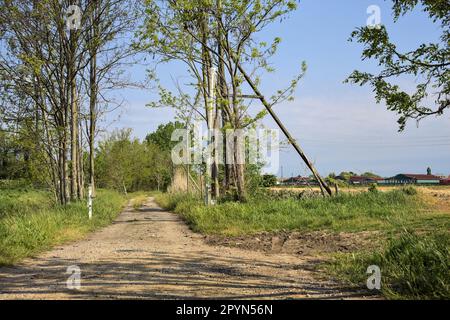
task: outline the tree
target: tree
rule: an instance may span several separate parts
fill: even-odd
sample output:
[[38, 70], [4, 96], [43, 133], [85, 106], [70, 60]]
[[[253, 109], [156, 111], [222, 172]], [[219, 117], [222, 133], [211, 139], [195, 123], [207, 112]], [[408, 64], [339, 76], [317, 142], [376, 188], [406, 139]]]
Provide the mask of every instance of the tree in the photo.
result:
[[[75, 179], [74, 174], [70, 178], [68, 152], [71, 138], [76, 140], [73, 130], [79, 128], [71, 125], [71, 103], [74, 93], [71, 89], [74, 77], [75, 49], [69, 45], [69, 39], [64, 21], [64, 4], [57, 1], [17, 1], [0, 1], [0, 23], [2, 31], [0, 61], [0, 85], [3, 98], [2, 122], [14, 123], [14, 134], [20, 134], [23, 139], [34, 144], [31, 158], [46, 174], [58, 201], [63, 205], [70, 200], [69, 179]], [[75, 168], [75, 159], [71, 159], [73, 168]]]
[[[26, 147], [28, 159], [34, 172], [39, 173], [53, 190], [57, 201], [62, 204], [81, 199], [84, 193], [83, 138], [83, 125], [89, 138], [89, 148], [92, 156], [96, 128], [95, 124], [100, 114], [98, 104], [107, 102], [105, 90], [112, 87], [122, 87], [126, 84], [121, 81], [120, 73], [123, 59], [129, 56], [132, 51], [121, 36], [130, 31], [130, 27], [136, 22], [136, 10], [132, 3], [139, 3], [139, 0], [83, 0], [79, 1], [69, 0], [58, 1], [54, 0], [0, 0], [0, 42], [2, 49], [0, 53], [0, 93], [2, 97], [0, 105], [0, 129], [9, 130]], [[82, 13], [79, 28], [68, 28], [66, 24], [68, 9], [72, 5], [79, 5]], [[88, 95], [90, 99], [88, 116], [84, 112], [83, 103]], [[94, 170], [91, 156], [90, 166], [91, 182]]]
[[131, 129], [118, 130], [114, 131], [99, 143], [97, 160], [98, 174], [97, 179], [103, 186], [120, 190], [126, 193], [132, 189], [137, 179], [144, 174], [143, 169], [144, 163], [146, 159], [144, 149], [142, 149], [138, 140], [131, 137]]
[[366, 172], [360, 175], [364, 177], [375, 178], [380, 178], [380, 176], [374, 173], [370, 172]]
[[145, 139], [148, 143], [152, 143], [158, 146], [162, 150], [166, 151], [170, 153], [173, 148], [178, 142], [176, 141], [171, 141], [172, 133], [177, 129], [183, 129], [186, 127], [180, 122], [176, 121], [174, 122], [170, 122], [166, 124], [162, 124], [158, 126], [157, 130], [147, 135]]
[[88, 21], [87, 26], [85, 44], [87, 48], [87, 62], [86, 75], [82, 75], [87, 87], [86, 92], [89, 98], [89, 104], [86, 129], [88, 138], [89, 160], [89, 181], [95, 195], [95, 139], [97, 132], [97, 122], [102, 113], [100, 105], [109, 105], [113, 102], [107, 98], [105, 91], [116, 88], [136, 84], [122, 78], [124, 62], [135, 55], [136, 51], [125, 41], [119, 40], [134, 32], [141, 12], [140, 1], [132, 0], [90, 0], [85, 12]]
[[277, 183], [277, 177], [274, 175], [266, 174], [262, 176], [262, 185], [265, 187], [272, 187], [276, 185]]
[[[245, 130], [254, 126], [268, 113], [272, 116], [318, 179], [320, 186], [331, 192], [303, 152], [277, 117], [272, 109], [278, 103], [291, 99], [299, 80], [306, 70], [306, 65], [302, 64], [301, 70], [287, 88], [278, 90], [270, 99], [266, 99], [258, 89], [259, 79], [254, 76], [260, 72], [273, 72], [269, 60], [276, 52], [281, 39], [277, 37], [270, 43], [257, 41], [257, 34], [272, 23], [281, 20], [296, 8], [296, 2], [291, 0], [258, 0], [235, 1], [231, 0], [159, 1], [146, 1], [147, 8], [145, 22], [140, 31], [139, 45], [154, 55], [159, 55], [164, 62], [175, 60], [184, 61], [194, 79], [193, 85], [197, 91], [196, 97], [190, 104], [193, 108], [206, 122], [209, 128], [225, 130]], [[224, 144], [227, 151], [223, 154], [230, 155], [226, 163], [232, 162], [232, 168], [224, 167], [226, 180], [232, 177], [240, 200], [246, 200], [245, 166], [238, 147], [238, 137], [234, 137], [233, 144]], [[159, 104], [177, 107], [176, 101], [187, 101], [185, 93], [178, 100], [162, 88], [162, 99]], [[259, 111], [250, 113], [249, 108], [251, 104], [248, 99], [259, 99], [264, 106]], [[211, 66], [218, 70], [216, 91], [212, 92]], [[217, 193], [218, 185], [217, 180], [213, 178], [214, 188]], [[199, 100], [202, 100], [203, 110], [198, 109]], [[213, 95], [217, 97], [214, 105], [210, 102]], [[218, 170], [214, 160], [212, 173]], [[248, 89], [252, 90], [254, 94], [245, 94]], [[230, 186], [227, 180], [224, 187]]]
[[[442, 115], [450, 106], [449, 96], [450, 92], [450, 51], [449, 47], [450, 37], [449, 29], [450, 25], [450, 2], [446, 0], [395, 0], [392, 8], [395, 21], [419, 6], [441, 30], [440, 42], [432, 43], [423, 43], [417, 49], [404, 53], [399, 51], [397, 47], [390, 39], [385, 26], [376, 27], [368, 26], [359, 28], [352, 33], [351, 39], [363, 44], [364, 48], [362, 59], [375, 59], [383, 69], [377, 75], [359, 71], [354, 71], [346, 81], [361, 85], [370, 85], [374, 90], [377, 103], [384, 101], [390, 111], [396, 112], [398, 116], [399, 131], [403, 131], [409, 118], [419, 120], [432, 115]], [[414, 91], [408, 92], [395, 83], [395, 79], [401, 76], [411, 77], [418, 82]]]
[[177, 129], [183, 129], [186, 127], [180, 122], [176, 121], [159, 125], [156, 131], [148, 134], [145, 139], [148, 146], [154, 151], [152, 176], [157, 184], [157, 190], [164, 188], [169, 184], [174, 171], [174, 167], [171, 158], [171, 151], [178, 142], [176, 141], [172, 141], [172, 133]]
[[142, 190], [165, 189], [170, 182], [172, 173], [171, 166], [170, 150], [163, 150], [156, 144], [147, 141], [141, 142], [137, 139], [132, 137], [132, 129], [123, 129], [121, 130], [116, 130], [100, 141], [96, 153], [95, 161], [96, 171], [96, 181], [100, 187], [112, 188], [126, 193], [130, 191]]
[[339, 173], [339, 177], [340, 177], [346, 181], [348, 181], [352, 176], [356, 176], [358, 175], [354, 172], [350, 171], [351, 172], [344, 172], [346, 171]]

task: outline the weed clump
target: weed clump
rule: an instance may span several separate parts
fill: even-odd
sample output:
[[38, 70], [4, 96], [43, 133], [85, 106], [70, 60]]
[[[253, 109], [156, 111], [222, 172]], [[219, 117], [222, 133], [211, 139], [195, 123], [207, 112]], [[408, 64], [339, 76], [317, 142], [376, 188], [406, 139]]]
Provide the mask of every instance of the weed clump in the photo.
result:
[[405, 186], [401, 188], [401, 190], [404, 194], [412, 196], [415, 195], [417, 195], [418, 192], [416, 188], [412, 186]]
[[376, 183], [372, 183], [372, 185], [371, 183], [368, 189], [369, 192], [374, 192], [374, 193], [378, 192], [377, 184]]

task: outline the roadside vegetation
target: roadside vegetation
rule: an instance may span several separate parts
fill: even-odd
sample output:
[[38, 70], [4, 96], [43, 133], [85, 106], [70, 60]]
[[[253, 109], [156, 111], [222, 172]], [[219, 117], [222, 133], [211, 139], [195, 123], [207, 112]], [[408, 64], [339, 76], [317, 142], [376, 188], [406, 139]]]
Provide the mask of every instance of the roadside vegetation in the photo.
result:
[[391, 230], [412, 225], [420, 225], [425, 229], [432, 229], [439, 225], [450, 228], [450, 218], [429, 208], [420, 194], [416, 194], [410, 188], [385, 192], [368, 192], [353, 194], [343, 194], [330, 198], [315, 197], [274, 199], [267, 196], [257, 196], [245, 203], [231, 202], [224, 202], [211, 207], [205, 207], [200, 199], [192, 196], [180, 194], [159, 194], [156, 199], [160, 205], [181, 215], [187, 221], [194, 231], [210, 234], [218, 234], [232, 236], [265, 232], [289, 230], [299, 230], [303, 231], [324, 230], [331, 232], [354, 232], [372, 230]]
[[442, 231], [432, 234], [424, 235], [405, 230], [401, 235], [390, 239], [386, 247], [381, 250], [370, 252], [362, 252], [354, 254], [340, 254], [330, 263], [325, 267], [329, 272], [339, 279], [356, 286], [361, 286], [367, 279], [366, 268], [371, 265], [379, 265], [381, 272], [381, 291], [385, 297], [392, 299], [450, 299], [450, 234]]
[[450, 214], [437, 209], [427, 195], [412, 187], [408, 187], [382, 192], [372, 188], [369, 192], [343, 193], [333, 198], [321, 198], [313, 194], [285, 193], [262, 193], [243, 203], [225, 201], [209, 208], [204, 206], [198, 197], [184, 194], [161, 194], [156, 196], [156, 200], [162, 207], [180, 214], [194, 231], [209, 235], [215, 235], [232, 237], [244, 235], [256, 235], [263, 232], [284, 232], [288, 231], [337, 233], [341, 232], [354, 233], [356, 238], [359, 231], [376, 231], [376, 245], [371, 249], [363, 248], [358, 252], [335, 254], [328, 259], [324, 266], [326, 271], [332, 276], [357, 287], [365, 288], [367, 277], [366, 270], [368, 266], [374, 264], [380, 266], [382, 273], [382, 294], [388, 299], [424, 299], [449, 298], [450, 270], [449, 259], [450, 237], [448, 231], [450, 227]]
[[[50, 186], [37, 179], [26, 158], [14, 157], [13, 153], [0, 160], [0, 265], [11, 265], [26, 257], [32, 256], [64, 242], [80, 239], [88, 233], [110, 224], [117, 216], [128, 201], [135, 210], [139, 209], [147, 200], [151, 190], [165, 189], [171, 179], [170, 147], [164, 141], [170, 140], [172, 127], [181, 125], [171, 123], [162, 126], [148, 135], [145, 141], [141, 142], [131, 137], [131, 130], [123, 130], [114, 132], [99, 142], [95, 159], [97, 188], [93, 205], [93, 219], [88, 221], [87, 192], [83, 192], [85, 198], [62, 205]], [[88, 158], [86, 153], [84, 166], [88, 168]], [[85, 181], [89, 180], [86, 173]]]
[[[11, 265], [26, 257], [32, 256], [64, 242], [80, 239], [88, 233], [110, 224], [122, 210], [127, 201], [136, 211], [146, 202], [152, 190], [165, 189], [171, 179], [170, 147], [164, 141], [170, 140], [172, 127], [179, 125], [170, 123], [149, 134], [145, 141], [141, 142], [131, 137], [131, 130], [123, 130], [114, 132], [100, 141], [95, 159], [97, 187], [93, 204], [93, 220], [88, 220], [87, 192], [83, 192], [85, 198], [62, 205], [50, 186], [44, 184], [35, 178], [25, 159], [11, 156], [0, 160], [3, 176], [0, 176], [0, 265]], [[158, 194], [157, 190], [151, 193]], [[84, 180], [88, 180], [87, 174]], [[88, 167], [86, 155], [85, 160]]]
[[93, 218], [89, 221], [87, 206], [85, 201], [74, 202], [64, 206], [55, 203], [51, 194], [47, 191], [37, 190], [30, 187], [15, 187], [17, 188], [0, 189], [0, 265], [11, 265], [26, 257], [31, 256], [48, 249], [55, 245], [81, 238], [89, 232], [105, 226], [111, 223], [121, 211], [126, 202], [127, 198], [115, 191], [103, 190], [98, 190], [93, 206]]

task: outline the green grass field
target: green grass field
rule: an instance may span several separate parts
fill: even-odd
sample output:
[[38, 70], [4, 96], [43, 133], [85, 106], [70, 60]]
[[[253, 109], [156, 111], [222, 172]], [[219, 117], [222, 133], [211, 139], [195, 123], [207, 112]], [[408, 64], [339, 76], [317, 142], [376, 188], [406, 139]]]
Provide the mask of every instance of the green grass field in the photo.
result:
[[352, 285], [361, 286], [367, 279], [366, 271], [368, 266], [373, 265], [379, 266], [381, 271], [381, 291], [386, 298], [393, 299], [450, 299], [450, 233], [441, 231], [434, 234], [421, 235], [405, 230], [400, 235], [391, 239], [384, 249], [368, 252], [359, 252], [355, 254], [339, 254], [330, 262], [325, 265], [325, 270], [337, 278]]
[[0, 265], [9, 265], [17, 262], [24, 258], [35, 254], [67, 241], [81, 238], [88, 233], [111, 223], [121, 211], [127, 199], [118, 193], [113, 191], [99, 190], [93, 204], [93, 219], [89, 221], [86, 201], [69, 204], [65, 207], [53, 204], [51, 193], [22, 187], [10, 189], [6, 188], [0, 188]]

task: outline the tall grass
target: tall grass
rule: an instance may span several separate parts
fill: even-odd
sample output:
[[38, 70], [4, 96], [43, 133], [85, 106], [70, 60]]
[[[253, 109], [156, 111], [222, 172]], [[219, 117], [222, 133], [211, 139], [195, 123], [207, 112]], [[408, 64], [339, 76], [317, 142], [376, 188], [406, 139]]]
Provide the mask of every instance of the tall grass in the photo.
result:
[[359, 286], [364, 286], [367, 278], [366, 270], [369, 265], [376, 265], [380, 267], [382, 284], [381, 291], [387, 298], [396, 299], [450, 299], [450, 236], [448, 232], [444, 232], [433, 235], [418, 235], [408, 231], [403, 233], [398, 237], [391, 239], [385, 249], [376, 252], [340, 255], [327, 267], [337, 278]]
[[88, 220], [87, 207], [84, 201], [70, 204], [66, 206], [55, 205], [50, 194], [43, 191], [18, 189], [10, 190], [1, 189], [0, 194], [0, 265], [12, 264], [24, 258], [69, 240], [77, 239], [91, 231], [109, 224], [120, 212], [125, 202], [125, 197], [113, 191], [99, 190], [93, 204], [93, 220]]
[[[282, 195], [275, 198], [255, 197], [246, 203], [224, 202], [212, 207], [205, 207], [200, 199], [184, 194], [160, 194], [155, 199], [162, 207], [180, 214], [190, 225], [193, 230], [208, 234], [219, 234], [231, 236], [246, 234], [254, 234], [265, 231], [297, 230], [302, 231], [320, 230], [326, 232], [354, 232], [370, 230], [380, 231], [376, 248], [385, 248], [380, 250], [363, 253], [340, 254], [326, 269], [338, 278], [359, 286], [365, 286], [367, 278], [366, 270], [369, 265], [379, 265], [382, 273], [382, 292], [387, 298], [402, 299], [434, 299], [449, 298], [450, 268], [449, 256], [450, 244], [450, 215], [437, 211], [427, 202], [427, 198], [416, 189], [409, 187], [385, 192], [374, 190], [365, 193], [345, 194], [332, 198], [312, 198], [304, 197], [286, 198]], [[413, 229], [416, 233], [404, 232], [405, 228]]]
[[[418, 195], [400, 190], [395, 190], [387, 192], [370, 192], [354, 194], [342, 194], [336, 197], [330, 198], [281, 199], [277, 200], [260, 198], [254, 199], [246, 203], [226, 202], [210, 207], [205, 207], [200, 200], [186, 195], [178, 194], [163, 194], [156, 197], [157, 202], [166, 209], [171, 210], [182, 215], [195, 231], [210, 234], [236, 235], [243, 234], [252, 234], [264, 231], [294, 230], [305, 230], [356, 231], [384, 229], [413, 222], [420, 218], [426, 206]], [[446, 219], [448, 224], [450, 219]]]

